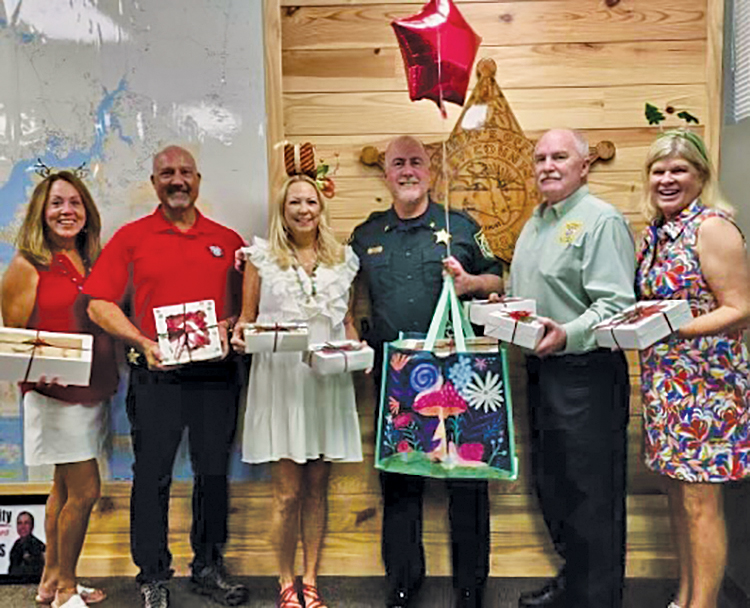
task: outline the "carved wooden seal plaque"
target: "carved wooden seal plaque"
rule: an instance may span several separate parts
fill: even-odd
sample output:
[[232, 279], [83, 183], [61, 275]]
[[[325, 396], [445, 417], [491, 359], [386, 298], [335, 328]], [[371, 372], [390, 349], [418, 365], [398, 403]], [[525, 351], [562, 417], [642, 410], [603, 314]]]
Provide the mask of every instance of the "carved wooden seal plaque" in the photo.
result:
[[442, 143], [426, 146], [430, 156], [433, 179], [431, 191], [435, 201], [444, 202], [445, 194], [444, 173], [448, 175], [450, 204], [451, 208], [465, 210], [483, 227], [484, 237], [495, 256], [510, 263], [516, 241], [525, 222], [535, 207], [541, 202], [535, 183], [533, 168], [533, 144], [524, 135], [506, 99], [495, 81], [496, 65], [492, 59], [482, 59], [477, 66], [478, 79], [471, 96], [445, 145], [446, 154], [445, 171], [443, 165]]

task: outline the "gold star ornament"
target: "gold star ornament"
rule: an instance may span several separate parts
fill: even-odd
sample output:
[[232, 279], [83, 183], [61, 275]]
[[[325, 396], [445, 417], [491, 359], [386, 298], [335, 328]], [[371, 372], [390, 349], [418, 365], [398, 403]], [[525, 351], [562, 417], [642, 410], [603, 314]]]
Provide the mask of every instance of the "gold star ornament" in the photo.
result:
[[450, 233], [444, 228], [434, 232], [434, 235], [436, 240], [436, 244], [442, 243], [448, 246], [449, 242], [452, 237]]

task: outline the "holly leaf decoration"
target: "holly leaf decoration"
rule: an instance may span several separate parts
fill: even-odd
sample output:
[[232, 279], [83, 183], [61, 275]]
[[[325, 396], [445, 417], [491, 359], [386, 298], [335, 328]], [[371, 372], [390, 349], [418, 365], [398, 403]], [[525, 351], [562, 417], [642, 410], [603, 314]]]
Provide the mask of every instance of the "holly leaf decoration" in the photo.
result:
[[317, 168], [316, 171], [316, 176], [319, 178], [325, 177], [327, 174], [329, 170], [329, 165], [325, 163], [321, 163]]
[[699, 124], [699, 119], [687, 111], [680, 111], [677, 115], [678, 118], [685, 120], [688, 124], [692, 123]]
[[646, 102], [645, 107], [645, 115], [649, 125], [657, 125], [665, 120], [665, 116], [661, 111], [661, 110], [652, 104]]

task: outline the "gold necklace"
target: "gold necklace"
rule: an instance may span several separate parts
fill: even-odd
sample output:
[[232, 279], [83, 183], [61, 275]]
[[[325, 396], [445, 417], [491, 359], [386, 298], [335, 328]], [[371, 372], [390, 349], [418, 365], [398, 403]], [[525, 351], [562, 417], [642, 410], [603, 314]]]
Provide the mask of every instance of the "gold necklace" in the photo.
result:
[[299, 258], [295, 249], [294, 254], [296, 263], [294, 267], [295, 269], [295, 273], [301, 290], [304, 294], [305, 292], [304, 284], [299, 272], [300, 267], [308, 276], [311, 284], [311, 290], [310, 294], [306, 294], [308, 301], [317, 295], [316, 276], [317, 270], [319, 266], [319, 261], [317, 256], [317, 252], [315, 252], [315, 257], [310, 271], [307, 270], [307, 266]]

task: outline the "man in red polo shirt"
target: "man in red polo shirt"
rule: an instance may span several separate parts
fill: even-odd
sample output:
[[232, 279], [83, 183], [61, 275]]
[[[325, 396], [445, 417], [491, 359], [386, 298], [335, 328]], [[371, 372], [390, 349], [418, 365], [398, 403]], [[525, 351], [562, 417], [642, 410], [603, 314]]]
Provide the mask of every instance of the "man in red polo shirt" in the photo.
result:
[[[184, 427], [188, 426], [191, 461], [194, 474], [193, 517], [190, 539], [194, 555], [192, 565], [192, 589], [229, 606], [247, 602], [248, 588], [227, 581], [221, 553], [227, 534], [228, 491], [227, 480], [228, 458], [236, 427], [239, 381], [236, 363], [230, 357], [220, 361], [192, 363], [175, 368], [164, 368], [157, 340], [153, 308], [209, 299], [213, 300], [226, 353], [227, 327], [232, 327], [241, 305], [241, 276], [233, 267], [235, 251], [244, 244], [239, 234], [206, 218], [196, 208], [201, 176], [190, 152], [172, 145], [155, 155], [151, 180], [161, 205], [150, 215], [130, 223], [118, 230], [103, 250], [83, 289], [90, 296], [89, 315], [101, 328], [133, 347], [129, 358], [132, 365], [127, 405], [135, 458], [131, 505], [131, 550], [135, 564], [141, 569], [137, 578], [145, 608], [168, 608], [170, 595], [164, 584], [171, 576], [171, 556], [167, 545], [169, 492], [173, 465]], [[132, 315], [128, 318], [120, 307], [127, 301]]]

